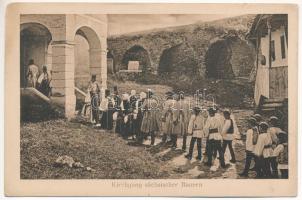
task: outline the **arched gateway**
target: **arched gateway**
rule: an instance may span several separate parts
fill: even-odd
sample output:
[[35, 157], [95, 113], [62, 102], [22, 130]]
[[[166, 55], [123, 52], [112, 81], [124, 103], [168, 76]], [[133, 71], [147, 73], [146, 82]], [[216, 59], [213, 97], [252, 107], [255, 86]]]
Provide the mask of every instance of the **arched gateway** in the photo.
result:
[[99, 82], [101, 82], [103, 87], [106, 87], [107, 75], [106, 61], [107, 53], [106, 49], [107, 47], [106, 41], [107, 37], [107, 19], [106, 15], [96, 17], [89, 15], [21, 15], [20, 34], [20, 84], [21, 88], [26, 88], [26, 73], [29, 60], [33, 59], [35, 63], [38, 67], [40, 72], [42, 71], [42, 66], [45, 65], [52, 71], [52, 95], [49, 102], [60, 105], [64, 110], [65, 116], [69, 118], [74, 116], [76, 100], [75, 93], [75, 72], [76, 58], [75, 54], [76, 42], [75, 36], [80, 36], [87, 40], [89, 47], [88, 53], [89, 59], [88, 65], [89, 78], [91, 74], [96, 74]]

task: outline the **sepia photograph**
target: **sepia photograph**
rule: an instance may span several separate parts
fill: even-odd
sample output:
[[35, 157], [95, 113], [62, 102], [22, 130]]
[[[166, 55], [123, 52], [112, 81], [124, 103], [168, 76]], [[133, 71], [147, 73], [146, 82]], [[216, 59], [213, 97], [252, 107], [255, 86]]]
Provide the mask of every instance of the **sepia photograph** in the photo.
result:
[[25, 12], [15, 17], [19, 22], [19, 39], [15, 41], [19, 48], [19, 66], [13, 67], [20, 72], [14, 79], [19, 97], [19, 105], [15, 105], [19, 131], [15, 137], [19, 137], [19, 156], [18, 175], [21, 181], [110, 180], [109, 186], [116, 189], [139, 188], [139, 182], [118, 182], [126, 180], [153, 181], [145, 183], [144, 188], [158, 188], [173, 187], [174, 181], [163, 184], [155, 180], [194, 180], [194, 184], [187, 182], [178, 182], [180, 188], [192, 187], [203, 188], [202, 180], [217, 179], [235, 181], [267, 179], [264, 181], [282, 179], [288, 182], [290, 173], [296, 173], [296, 144], [288, 142], [297, 138], [297, 133], [289, 129], [289, 102], [296, 102], [296, 96], [288, 94], [291, 86], [295, 92], [296, 85], [289, 85], [289, 69], [290, 65], [289, 52], [290, 29], [289, 12], [261, 12], [191, 12], [178, 13], [166, 11], [166, 13], [132, 12], [105, 12], [98, 14], [94, 12], [52, 13], [41, 11], [37, 13]]
[[[269, 14], [232, 16], [218, 15], [89, 15], [35, 15], [21, 15], [20, 27], [21, 147], [21, 178], [28, 179], [96, 178], [113, 179], [180, 178], [288, 178], [287, 111], [288, 88], [287, 63], [287, 14]], [[70, 40], [61, 40], [70, 35]]]

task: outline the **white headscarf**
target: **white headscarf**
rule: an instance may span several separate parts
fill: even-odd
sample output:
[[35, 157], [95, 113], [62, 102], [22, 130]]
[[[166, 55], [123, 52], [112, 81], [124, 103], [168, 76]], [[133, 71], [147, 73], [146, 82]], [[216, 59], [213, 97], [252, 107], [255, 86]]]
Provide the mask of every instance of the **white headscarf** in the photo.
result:
[[143, 99], [147, 97], [147, 94], [145, 92], [141, 92], [140, 94], [140, 98]]
[[132, 96], [136, 95], [136, 90], [131, 90], [130, 96], [131, 95]]
[[128, 93], [124, 93], [122, 96], [122, 100], [129, 100], [129, 94]]

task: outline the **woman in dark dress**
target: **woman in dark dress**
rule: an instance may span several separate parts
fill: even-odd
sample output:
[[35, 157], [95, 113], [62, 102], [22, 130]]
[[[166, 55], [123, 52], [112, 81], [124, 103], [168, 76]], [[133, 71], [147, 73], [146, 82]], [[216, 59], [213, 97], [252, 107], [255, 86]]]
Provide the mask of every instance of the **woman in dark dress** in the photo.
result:
[[114, 106], [113, 112], [117, 115], [114, 124], [115, 122], [115, 133], [117, 133], [121, 135], [122, 134], [122, 130], [123, 126], [122, 128], [123, 122], [122, 124], [123, 118], [123, 111], [121, 109], [121, 97], [119, 95], [118, 91], [117, 86], [114, 86], [114, 92], [113, 96]]
[[50, 85], [49, 87], [50, 79], [50, 75], [47, 70], [47, 67], [45, 66], [43, 66], [43, 71], [38, 80], [39, 85], [39, 89], [41, 93], [42, 93], [46, 96], [49, 96], [50, 90]]
[[144, 136], [142, 131], [140, 130], [143, 118], [143, 111], [142, 106], [146, 98], [146, 93], [142, 92], [141, 92], [139, 96], [139, 99], [136, 100], [134, 114], [134, 135], [135, 133], [137, 143], [142, 144], [144, 139]]
[[113, 100], [110, 96], [110, 90], [106, 89], [105, 92], [105, 97], [104, 102], [106, 107], [103, 111], [101, 122], [102, 127], [103, 129], [112, 130], [113, 126]]
[[123, 94], [121, 106], [123, 117], [122, 122], [121, 120], [122, 126], [122, 135], [124, 139], [129, 139], [127, 138], [131, 135], [130, 130], [131, 132], [130, 128], [132, 119], [131, 118], [131, 106], [128, 94]]
[[160, 118], [158, 110], [158, 104], [157, 100], [152, 96], [154, 95], [152, 91], [150, 89], [147, 94], [147, 98], [144, 102], [142, 106], [143, 110], [144, 108], [144, 113], [142, 122], [141, 126], [141, 130], [144, 134], [152, 136], [151, 137], [151, 145], [153, 145], [155, 144], [155, 140], [156, 134], [159, 130], [160, 125], [159, 124], [159, 118]]

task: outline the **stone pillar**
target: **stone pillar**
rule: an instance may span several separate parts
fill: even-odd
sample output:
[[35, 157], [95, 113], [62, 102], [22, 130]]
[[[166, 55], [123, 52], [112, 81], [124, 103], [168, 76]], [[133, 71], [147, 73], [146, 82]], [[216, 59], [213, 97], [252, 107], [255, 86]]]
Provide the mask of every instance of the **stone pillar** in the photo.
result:
[[101, 82], [103, 88], [107, 88], [107, 51], [103, 49], [91, 49], [89, 50], [90, 62], [90, 74], [95, 74], [97, 77], [97, 81]]
[[46, 63], [48, 70], [52, 70], [52, 45], [50, 44], [49, 43], [47, 51], [46, 54], [47, 52]]
[[76, 98], [74, 90], [74, 73], [75, 67], [74, 60], [74, 43], [69, 41], [53, 41], [52, 44], [52, 84], [53, 88], [52, 91], [53, 95], [52, 100], [64, 108], [65, 117], [70, 118], [74, 117], [75, 113]]

